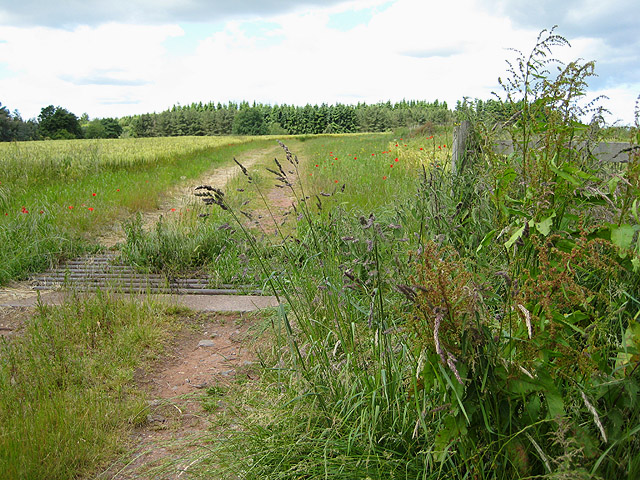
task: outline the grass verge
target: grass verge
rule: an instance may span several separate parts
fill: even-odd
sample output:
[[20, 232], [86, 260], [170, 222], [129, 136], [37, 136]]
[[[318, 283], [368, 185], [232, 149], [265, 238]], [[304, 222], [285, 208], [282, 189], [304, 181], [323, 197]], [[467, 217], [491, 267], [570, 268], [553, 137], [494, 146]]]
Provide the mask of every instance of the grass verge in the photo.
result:
[[92, 296], [76, 296], [60, 307], [39, 306], [35, 315], [28, 321], [20, 334], [0, 343], [0, 478], [15, 479], [49, 478], [70, 479], [90, 476], [126, 444], [128, 428], [145, 420], [146, 403], [143, 395], [135, 389], [133, 382], [135, 371], [154, 359], [161, 353], [173, 328], [171, 317], [163, 312], [163, 308], [148, 301], [132, 302], [102, 293]]

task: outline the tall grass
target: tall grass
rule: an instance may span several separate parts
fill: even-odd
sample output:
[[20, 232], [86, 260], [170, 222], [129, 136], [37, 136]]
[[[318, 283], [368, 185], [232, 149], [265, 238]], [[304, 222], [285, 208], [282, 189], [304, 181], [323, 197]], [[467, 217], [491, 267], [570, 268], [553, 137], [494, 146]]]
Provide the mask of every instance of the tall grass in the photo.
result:
[[[400, 192], [414, 193], [410, 196], [385, 192], [377, 161], [369, 159], [356, 175], [377, 188], [358, 192], [352, 204], [342, 201], [350, 187], [328, 189], [347, 168], [337, 168], [335, 156], [359, 157], [350, 149], [302, 163], [285, 148], [284, 159], [272, 169], [280, 182], [296, 196], [299, 222], [295, 238], [281, 246], [287, 268], [271, 276], [272, 285], [290, 306], [281, 308], [272, 350], [264, 355], [264, 385], [249, 408], [237, 410], [244, 427], [223, 436], [210, 460], [200, 460], [201, 475], [225, 478], [467, 478], [498, 479], [529, 478], [636, 478], [640, 473], [639, 357], [640, 221], [638, 213], [640, 157], [631, 155], [623, 173], [613, 175], [577, 152], [578, 136], [591, 133], [576, 121], [588, 111], [578, 104], [592, 69], [572, 62], [555, 78], [547, 70], [552, 47], [566, 42], [553, 31], [542, 33], [530, 56], [519, 55], [513, 63], [505, 101], [525, 106], [517, 123], [503, 126], [519, 148], [509, 157], [496, 155], [491, 148], [475, 151], [465, 172], [454, 178], [435, 158], [415, 169]], [[492, 126], [476, 118], [477, 145], [489, 145]], [[214, 203], [229, 208], [224, 192], [213, 192]], [[545, 139], [533, 143], [533, 132]]]
[[61, 307], [40, 306], [36, 315], [27, 321], [24, 331], [0, 344], [0, 477], [7, 479], [55, 478], [60, 479], [88, 478], [126, 445], [128, 428], [145, 419], [145, 398], [133, 388], [134, 371], [161, 353], [172, 329], [170, 317], [158, 306], [148, 302], [131, 302], [101, 294], [91, 297], [75, 297]]

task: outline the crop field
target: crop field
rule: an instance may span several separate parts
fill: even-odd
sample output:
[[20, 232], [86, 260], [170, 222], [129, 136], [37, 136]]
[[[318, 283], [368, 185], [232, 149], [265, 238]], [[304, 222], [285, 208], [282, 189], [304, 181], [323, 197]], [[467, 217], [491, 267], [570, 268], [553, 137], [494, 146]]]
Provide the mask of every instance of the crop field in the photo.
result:
[[[576, 145], [594, 131], [577, 122], [584, 70], [570, 65], [558, 79], [543, 79], [538, 69], [555, 38], [541, 36], [530, 57], [518, 58], [522, 78], [513, 68], [509, 85], [535, 97], [517, 103], [508, 95], [505, 110], [518, 110], [517, 121], [498, 122], [461, 106], [456, 119], [473, 127], [462, 166], [451, 172], [452, 128], [438, 128], [432, 135], [419, 128], [360, 135], [311, 135], [277, 138], [161, 139], [1, 146], [8, 154], [2, 177], [1, 281], [16, 280], [56, 259], [99, 247], [95, 240], [99, 227], [123, 220], [126, 237], [119, 247], [125, 262], [171, 276], [202, 269], [222, 283], [257, 284], [280, 299], [280, 307], [263, 312], [256, 326], [258, 376], [240, 375], [223, 388], [215, 385], [190, 396], [217, 413], [208, 429], [157, 473], [187, 478], [298, 479], [640, 479], [640, 117], [632, 129], [629, 159], [613, 171], [578, 152]], [[0, 343], [0, 470], [15, 478], [95, 478], [123, 453], [127, 433], [149, 421], [143, 395], [136, 387], [136, 375], [162, 357], [180, 320], [194, 314], [145, 302], [133, 304], [100, 294], [90, 298], [78, 297], [59, 309], [40, 305], [19, 336]], [[223, 186], [201, 189], [203, 202], [170, 212], [148, 229], [134, 213], [155, 208], [159, 194], [185, 179], [197, 179], [214, 166], [230, 165], [238, 158], [237, 175]], [[515, 153], [501, 156], [491, 148], [499, 135], [513, 138]], [[543, 138], [532, 145], [533, 133]]]
[[0, 171], [0, 240], [4, 246], [0, 264], [0, 283], [22, 278], [30, 272], [40, 270], [51, 264], [80, 252], [90, 245], [86, 240], [106, 226], [125, 219], [129, 214], [155, 208], [161, 192], [182, 181], [195, 178], [246, 149], [256, 147], [256, 141], [248, 148], [248, 138], [240, 137], [217, 138], [205, 137], [166, 138], [111, 140], [80, 140], [6, 143], [0, 145]]

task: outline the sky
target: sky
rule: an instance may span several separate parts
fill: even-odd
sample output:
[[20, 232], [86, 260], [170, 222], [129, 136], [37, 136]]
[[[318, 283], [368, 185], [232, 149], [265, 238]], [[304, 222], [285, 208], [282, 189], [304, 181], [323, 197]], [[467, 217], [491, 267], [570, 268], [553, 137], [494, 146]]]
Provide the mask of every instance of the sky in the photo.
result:
[[26, 119], [36, 117], [44, 106], [62, 106], [79, 116], [86, 112], [90, 118], [116, 117], [165, 110], [175, 104], [187, 105], [193, 102], [248, 102], [303, 105], [411, 100], [446, 101], [451, 108], [464, 97], [487, 99], [502, 91], [497, 79], [507, 77], [507, 61], [515, 58], [514, 48], [529, 54], [540, 31], [558, 25], [557, 31], [572, 44], [553, 51], [561, 60], [595, 60], [597, 77], [590, 79], [587, 100], [606, 95], [600, 104], [610, 110], [609, 123], [633, 124], [636, 100], [640, 92], [640, 1], [634, 0], [388, 0], [61, 0], [0, 0], [0, 102]]

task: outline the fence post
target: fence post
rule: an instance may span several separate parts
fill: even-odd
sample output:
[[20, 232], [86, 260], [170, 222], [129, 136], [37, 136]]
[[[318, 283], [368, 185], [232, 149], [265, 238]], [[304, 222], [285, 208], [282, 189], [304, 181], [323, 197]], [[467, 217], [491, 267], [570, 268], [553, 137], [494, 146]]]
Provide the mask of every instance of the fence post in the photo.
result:
[[470, 139], [472, 131], [472, 123], [468, 120], [464, 120], [458, 125], [454, 127], [453, 138], [451, 164], [451, 170], [453, 175], [461, 173], [465, 166], [467, 159], [467, 152], [469, 148]]

